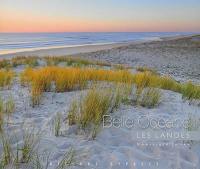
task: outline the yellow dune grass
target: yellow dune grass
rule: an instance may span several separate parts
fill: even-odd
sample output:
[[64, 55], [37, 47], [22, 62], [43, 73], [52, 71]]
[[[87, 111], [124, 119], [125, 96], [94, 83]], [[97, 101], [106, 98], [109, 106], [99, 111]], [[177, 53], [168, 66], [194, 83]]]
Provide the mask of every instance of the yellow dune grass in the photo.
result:
[[[31, 86], [32, 96], [38, 96], [38, 99], [42, 92], [49, 91], [55, 88], [55, 92], [65, 92], [79, 89], [83, 89], [89, 81], [104, 81], [122, 83], [134, 84], [138, 89], [142, 89], [148, 87], [153, 87], [158, 88], [175, 91], [176, 92], [183, 93], [185, 98], [194, 99], [199, 99], [199, 92], [200, 94], [199, 86], [193, 85], [192, 84], [192, 88], [195, 94], [191, 94], [191, 92], [183, 92], [189, 88], [184, 86], [186, 85], [177, 82], [171, 78], [167, 76], [160, 76], [153, 73], [147, 71], [145, 72], [141, 72], [134, 74], [127, 70], [110, 70], [89, 68], [67, 67], [49, 66], [51, 67], [46, 67], [35, 69], [30, 68], [26, 69], [21, 75], [21, 84], [23, 85], [30, 84]], [[187, 94], [191, 96], [187, 98]]]
[[0, 87], [2, 88], [6, 87], [10, 87], [11, 84], [14, 76], [14, 72], [12, 71], [8, 71], [10, 70], [6, 71], [8, 70], [0, 70]]

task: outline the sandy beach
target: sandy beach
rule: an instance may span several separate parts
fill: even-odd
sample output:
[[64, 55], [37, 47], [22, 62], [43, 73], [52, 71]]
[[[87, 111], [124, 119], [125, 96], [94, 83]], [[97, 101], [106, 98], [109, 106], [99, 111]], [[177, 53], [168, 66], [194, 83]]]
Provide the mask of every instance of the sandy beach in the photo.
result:
[[[138, 140], [133, 129], [125, 126], [117, 127], [113, 126], [106, 128], [101, 128], [95, 139], [92, 139], [91, 133], [87, 134], [87, 130], [79, 131], [77, 125], [70, 125], [66, 122], [73, 100], [82, 98], [87, 94], [89, 87], [82, 90], [72, 90], [61, 92], [54, 92], [55, 84], [52, 84], [52, 89], [48, 91], [43, 92], [41, 102], [37, 107], [31, 107], [31, 86], [21, 85], [20, 75], [25, 69], [26, 65], [20, 65], [12, 68], [17, 74], [10, 88], [0, 90], [0, 95], [4, 101], [8, 100], [11, 95], [15, 103], [15, 112], [8, 117], [5, 117], [5, 123], [4, 130], [10, 134], [12, 139], [12, 147], [23, 145], [23, 135], [25, 130], [33, 128], [37, 131], [41, 132], [40, 140], [37, 144], [37, 151], [39, 154], [40, 161], [35, 160], [43, 166], [48, 162], [48, 169], [53, 169], [57, 168], [65, 155], [72, 147], [75, 153], [67, 154], [70, 161], [70, 168], [81, 169], [95, 168], [100, 169], [108, 168], [113, 169], [194, 169], [198, 169], [200, 165], [200, 146], [199, 142], [174, 140], [163, 141], [161, 140], [152, 141]], [[2, 58], [11, 58], [15, 56], [52, 56], [69, 55], [73, 57], [78, 56], [85, 59], [95, 60], [99, 60], [105, 63], [129, 65], [131, 72], [137, 72], [136, 68], [140, 66], [147, 67], [154, 69], [161, 75], [171, 75], [177, 82], [177, 84], [191, 80], [199, 85], [200, 79], [200, 36], [191, 36], [187, 37], [172, 38], [147, 42], [140, 42], [124, 44], [118, 44], [94, 46], [88, 46], [65, 48], [34, 51], [35, 52], [25, 52], [0, 56]], [[199, 100], [193, 100], [191, 101], [183, 99], [182, 93], [164, 89], [160, 89], [161, 97], [159, 105], [153, 108], [149, 108], [129, 103], [136, 94], [134, 86], [127, 104], [122, 103], [115, 111], [109, 115], [113, 118], [123, 118], [136, 119], [147, 115], [152, 117], [166, 120], [178, 118], [184, 120], [192, 117], [197, 119], [200, 118], [200, 113]], [[60, 135], [56, 137], [54, 133], [55, 128], [54, 123], [59, 112], [61, 118]], [[44, 67], [47, 63], [43, 59], [38, 59], [38, 65], [33, 70]], [[33, 168], [33, 163], [26, 164], [24, 162], [19, 168]], [[65, 62], [59, 62], [56, 66], [63, 68], [67, 67]], [[106, 88], [110, 83], [103, 84], [99, 82], [100, 88]], [[101, 69], [112, 70], [109, 66], [101, 67]], [[4, 151], [2, 145], [0, 145], [0, 152]], [[50, 153], [44, 157], [44, 152]], [[137, 130], [138, 133], [144, 130]], [[96, 70], [98, 68], [93, 65]]]
[[179, 81], [186, 81], [191, 80], [199, 83], [200, 77], [199, 71], [200, 69], [200, 36], [196, 36], [168, 38], [165, 38], [161, 41], [155, 41], [144, 43], [130, 45], [114, 49], [95, 52], [86, 54], [82, 54], [81, 56], [88, 58], [106, 60], [107, 62], [114, 63], [126, 64], [134, 67], [141, 66], [145, 66], [150, 67], [155, 69], [159, 72], [163, 74], [167, 74], [172, 76]]

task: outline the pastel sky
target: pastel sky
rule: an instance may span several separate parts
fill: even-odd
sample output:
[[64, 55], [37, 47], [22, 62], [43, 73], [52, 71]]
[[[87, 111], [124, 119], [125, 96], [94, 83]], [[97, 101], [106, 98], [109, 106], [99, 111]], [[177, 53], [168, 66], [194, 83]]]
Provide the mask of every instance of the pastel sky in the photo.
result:
[[127, 31], [140, 32], [167, 31], [187, 31], [200, 32], [200, 0], [0, 0], [0, 32], [92, 32], [125, 32]]

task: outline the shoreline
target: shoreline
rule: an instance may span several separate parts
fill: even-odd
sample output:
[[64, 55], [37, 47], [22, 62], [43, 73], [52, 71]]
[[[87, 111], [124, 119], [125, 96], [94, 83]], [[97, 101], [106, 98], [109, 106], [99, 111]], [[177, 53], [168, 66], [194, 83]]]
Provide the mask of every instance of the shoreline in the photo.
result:
[[8, 58], [12, 57], [11, 55], [15, 56], [22, 55], [35, 55], [36, 52], [38, 56], [39, 55], [42, 55], [46, 53], [49, 55], [52, 55], [48, 53], [52, 52], [55, 53], [55, 51], [57, 51], [62, 50], [60, 51], [66, 50], [70, 50], [65, 52], [68, 54], [76, 54], [76, 50], [81, 52], [82, 53], [81, 51], [90, 52], [90, 51], [92, 52], [98, 50], [110, 49], [116, 47], [118, 47], [130, 44], [130, 42], [125, 42], [123, 43], [106, 43], [92, 44], [74, 45], [59, 46], [45, 47], [39, 48], [21, 49], [16, 49], [20, 51], [13, 52], [15, 51], [7, 52], [0, 53], [0, 58], [4, 57], [8, 57]]
[[7, 59], [17, 56], [36, 56], [36, 55], [41, 57], [44, 56], [50, 56], [69, 55], [73, 55], [85, 53], [95, 52], [103, 50], [107, 50], [120, 47], [139, 44], [146, 43], [148, 43], [156, 41], [163, 41], [174, 40], [182, 38], [195, 36], [198, 34], [194, 34], [192, 35], [181, 35], [165, 37], [150, 38], [148, 39], [137, 40], [126, 42], [117, 42], [103, 43], [89, 44], [75, 45], [57, 46], [47, 47], [24, 49], [15, 49], [20, 51], [12, 52], [0, 52], [0, 59], [3, 58], [9, 58]]
[[154, 40], [150, 39], [146, 40], [139, 40], [127, 42], [122, 42], [104, 43], [90, 44], [76, 45], [58, 46], [44, 48], [30, 49], [24, 49], [28, 51], [24, 51], [14, 52], [4, 54], [4, 53], [0, 54], [0, 59], [3, 58], [10, 58], [18, 56], [36, 56], [36, 55], [40, 57], [47, 56], [54, 56], [69, 55], [73, 55], [85, 53], [95, 52], [103, 50], [107, 50], [120, 47], [126, 46], [143, 43], [146, 43], [154, 41], [158, 41], [159, 39]]

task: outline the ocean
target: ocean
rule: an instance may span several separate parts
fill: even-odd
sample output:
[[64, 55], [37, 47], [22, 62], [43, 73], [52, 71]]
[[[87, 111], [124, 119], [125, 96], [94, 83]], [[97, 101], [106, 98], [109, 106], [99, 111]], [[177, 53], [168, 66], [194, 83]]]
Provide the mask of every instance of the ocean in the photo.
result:
[[159, 39], [160, 37], [164, 37], [182, 35], [186, 35], [191, 34], [193, 33], [185, 32], [131, 32], [122, 32], [116, 33], [118, 32], [112, 33], [113, 32], [105, 33], [69, 33], [65, 32], [67, 33], [0, 33], [0, 54], [5, 54], [24, 51], [28, 51], [40, 49], [55, 48], [57, 47], [86, 45], [91, 44], [105, 44], [116, 43], [136, 41], [140, 40], [144, 40]]

